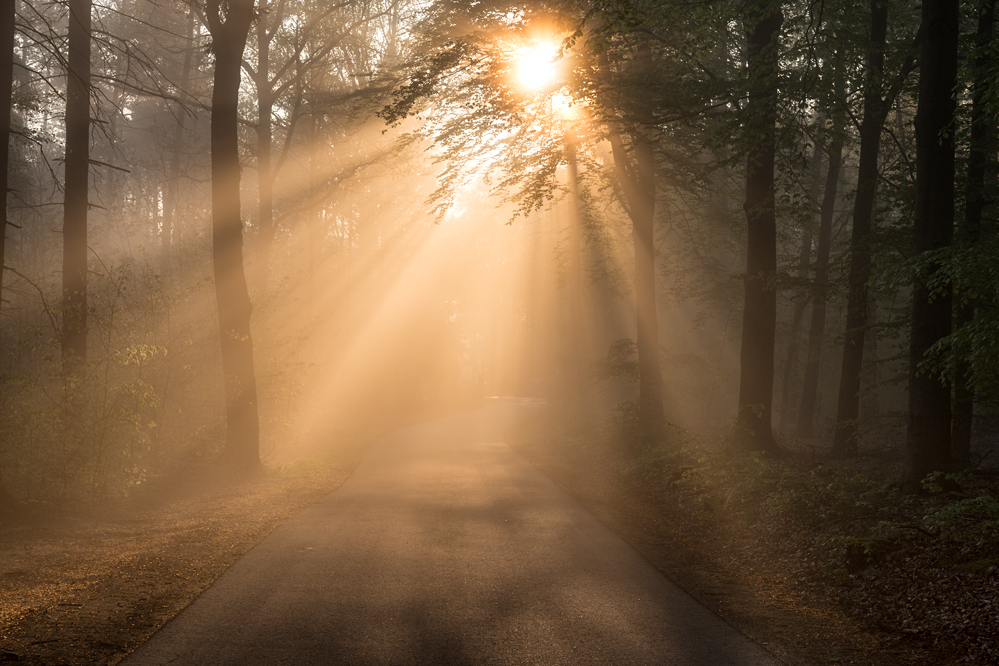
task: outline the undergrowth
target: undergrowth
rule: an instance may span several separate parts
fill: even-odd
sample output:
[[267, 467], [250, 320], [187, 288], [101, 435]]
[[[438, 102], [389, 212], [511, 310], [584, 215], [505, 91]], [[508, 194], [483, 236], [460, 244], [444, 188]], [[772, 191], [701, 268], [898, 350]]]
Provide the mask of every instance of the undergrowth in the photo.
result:
[[999, 663], [999, 543], [999, 473], [994, 469], [980, 469], [959, 474], [930, 476], [924, 483], [924, 495], [903, 495], [897, 482], [901, 474], [901, 462], [880, 456], [834, 461], [805, 446], [781, 459], [736, 450], [721, 442], [704, 441], [678, 427], [669, 428], [663, 442], [632, 455], [626, 409], [602, 428], [569, 437], [552, 414], [529, 425], [535, 437], [546, 437], [569, 464], [610, 464], [625, 486], [662, 512], [677, 516], [692, 528], [739, 545], [727, 551], [768, 566], [800, 591], [834, 600], [867, 624], [888, 633], [889, 640], [908, 641], [951, 663]]

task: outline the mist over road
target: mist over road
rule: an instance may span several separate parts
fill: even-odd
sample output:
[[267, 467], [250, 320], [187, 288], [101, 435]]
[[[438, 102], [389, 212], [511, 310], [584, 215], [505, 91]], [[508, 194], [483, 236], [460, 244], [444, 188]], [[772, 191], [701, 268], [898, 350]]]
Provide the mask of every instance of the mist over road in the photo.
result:
[[757, 646], [672, 584], [557, 486], [503, 443], [503, 429], [533, 408], [530, 400], [502, 399], [485, 408], [399, 431], [377, 444], [342, 487], [279, 527], [220, 577], [207, 591], [122, 663], [126, 666], [161, 664], [249, 665], [260, 664], [551, 664], [769, 665], [777, 663]]

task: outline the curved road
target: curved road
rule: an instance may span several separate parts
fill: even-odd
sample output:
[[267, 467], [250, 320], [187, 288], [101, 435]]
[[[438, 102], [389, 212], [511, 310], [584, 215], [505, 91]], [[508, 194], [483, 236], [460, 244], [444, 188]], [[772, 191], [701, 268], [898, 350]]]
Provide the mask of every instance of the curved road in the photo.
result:
[[126, 666], [171, 664], [240, 666], [290, 664], [385, 665], [511, 664], [524, 665], [640, 664], [726, 666], [773, 666], [778, 662], [671, 583], [557, 486], [503, 443], [502, 430], [532, 408], [528, 400], [505, 399], [479, 410], [399, 431], [376, 445], [346, 482], [332, 494], [281, 525], [228, 570], [194, 602], [122, 663]]

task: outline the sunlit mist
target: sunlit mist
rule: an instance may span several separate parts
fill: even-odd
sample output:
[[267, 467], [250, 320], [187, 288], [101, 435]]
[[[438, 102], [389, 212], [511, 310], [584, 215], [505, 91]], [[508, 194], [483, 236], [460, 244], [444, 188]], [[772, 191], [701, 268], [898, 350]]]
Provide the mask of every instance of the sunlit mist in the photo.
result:
[[[383, 431], [400, 422], [478, 405], [485, 395], [560, 399], [568, 382], [585, 383], [593, 395], [588, 407], [601, 420], [638, 394], [629, 376], [598, 377], [613, 344], [636, 339], [632, 225], [614, 182], [610, 144], [601, 140], [599, 105], [571, 82], [586, 65], [566, 39], [567, 27], [550, 20], [487, 33], [477, 54], [442, 77], [433, 97], [393, 124], [376, 113], [393, 99], [387, 79], [406, 55], [408, 24], [387, 5], [374, 19], [351, 5], [310, 18], [321, 26], [304, 46], [296, 42], [299, 22], [282, 3], [263, 19], [277, 35], [265, 59], [260, 40], [249, 40], [239, 92], [240, 217], [259, 410], [260, 456], [264, 464], [282, 465], [321, 454], [360, 431]], [[108, 107], [110, 140], [93, 140], [94, 173], [89, 216], [89, 348], [95, 401], [82, 437], [93, 460], [66, 479], [45, 470], [65, 468], [72, 457], [54, 426], [39, 444], [37, 422], [58, 422], [58, 319], [60, 246], [40, 231], [59, 228], [62, 185], [46, 164], [57, 163], [64, 101], [42, 85], [23, 84], [37, 99], [20, 110], [25, 126], [53, 133], [52, 150], [18, 146], [19, 191], [31, 193], [13, 211], [8, 241], [1, 341], [19, 372], [40, 377], [29, 389], [11, 393], [20, 418], [9, 432], [20, 432], [11, 456], [26, 456], [24, 466], [3, 468], [8, 491], [27, 498], [47, 493], [125, 495], [192, 458], [211, 459], [225, 447], [226, 418], [213, 270], [210, 35], [182, 11], [167, 31], [170, 76], [190, 89], [184, 103], [120, 91], [121, 114]], [[711, 385], [732, 362], [727, 310], [692, 333], [696, 310], [664, 301], [661, 307], [668, 416], [680, 424], [708, 424], [732, 396]], [[692, 253], [687, 237], [661, 236], [663, 287], [668, 289]], [[483, 119], [472, 106], [489, 95], [463, 93], [462, 77], [496, 86], [508, 117]], [[660, 186], [663, 220], [678, 230], [694, 216], [665, 180]], [[354, 23], [368, 25], [362, 38], [334, 45], [322, 37]], [[737, 257], [716, 249], [712, 261], [736, 271]], [[28, 53], [27, 64], [47, 67], [42, 51]], [[255, 103], [266, 79], [268, 110]], [[447, 197], [434, 200], [443, 183], [452, 187]], [[270, 78], [248, 74], [268, 65]], [[472, 66], [493, 68], [470, 76]]]
[[516, 74], [518, 84], [527, 91], [532, 92], [542, 91], [556, 80], [557, 75], [556, 62], [558, 54], [558, 46], [551, 43], [541, 42], [517, 49], [514, 53], [516, 62]]

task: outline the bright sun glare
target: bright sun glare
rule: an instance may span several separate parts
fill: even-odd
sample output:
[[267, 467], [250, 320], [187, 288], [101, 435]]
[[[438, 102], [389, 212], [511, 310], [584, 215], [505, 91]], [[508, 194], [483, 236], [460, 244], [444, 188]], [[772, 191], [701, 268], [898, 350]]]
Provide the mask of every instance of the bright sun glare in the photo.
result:
[[550, 44], [541, 43], [535, 45], [519, 48], [515, 53], [518, 81], [523, 88], [533, 92], [540, 91], [554, 80], [556, 76], [555, 60], [557, 55], [558, 47]]

